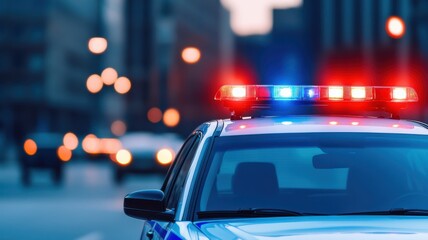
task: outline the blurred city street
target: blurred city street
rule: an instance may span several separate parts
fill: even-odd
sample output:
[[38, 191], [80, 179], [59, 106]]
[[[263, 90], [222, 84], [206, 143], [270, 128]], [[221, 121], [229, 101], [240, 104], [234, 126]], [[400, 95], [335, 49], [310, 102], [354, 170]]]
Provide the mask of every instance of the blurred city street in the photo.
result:
[[[428, 122], [428, 0], [179, 0], [0, 0], [0, 239], [67, 239], [90, 240], [113, 239], [139, 239], [142, 228], [141, 221], [126, 216], [123, 211], [123, 197], [134, 190], [161, 187], [164, 175], [123, 176], [137, 172], [166, 172], [183, 143], [196, 127], [208, 120], [230, 118], [230, 111], [213, 99], [222, 85], [314, 86], [323, 85], [354, 87], [369, 86], [409, 86], [418, 92], [418, 101], [400, 117]], [[307, 93], [301, 92], [286, 97], [297, 99]], [[45, 171], [32, 169], [41, 167], [50, 169]], [[320, 94], [311, 93], [310, 97], [318, 98]], [[341, 95], [337, 99], [350, 97]]]
[[90, 240], [115, 239], [138, 239], [141, 231], [141, 221], [127, 217], [122, 210], [123, 198], [127, 193], [144, 188], [160, 188], [164, 177], [160, 175], [136, 176], [129, 176], [121, 186], [117, 186], [113, 181], [111, 164], [106, 161], [90, 162], [82, 160], [76, 160], [65, 165], [65, 176], [63, 185], [55, 186], [51, 181], [50, 172], [41, 170], [34, 172], [32, 185], [28, 187], [21, 186], [19, 167], [12, 163], [0, 163], [0, 239], [67, 239]]

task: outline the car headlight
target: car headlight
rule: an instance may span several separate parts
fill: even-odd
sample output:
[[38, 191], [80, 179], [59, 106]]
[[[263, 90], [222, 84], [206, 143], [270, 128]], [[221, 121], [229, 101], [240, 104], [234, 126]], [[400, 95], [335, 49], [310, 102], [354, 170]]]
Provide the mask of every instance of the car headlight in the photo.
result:
[[125, 149], [120, 149], [116, 154], [116, 160], [119, 164], [124, 166], [129, 165], [132, 161], [132, 155], [129, 151]]
[[157, 152], [156, 157], [157, 162], [162, 165], [166, 165], [170, 164], [173, 160], [174, 156], [174, 152], [171, 149], [163, 148]]

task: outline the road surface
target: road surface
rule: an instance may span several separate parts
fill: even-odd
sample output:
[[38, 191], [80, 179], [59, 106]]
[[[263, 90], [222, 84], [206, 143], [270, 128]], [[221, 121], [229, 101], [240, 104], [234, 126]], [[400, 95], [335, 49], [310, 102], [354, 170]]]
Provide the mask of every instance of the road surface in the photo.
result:
[[67, 163], [65, 170], [65, 180], [63, 186], [55, 186], [50, 181], [50, 173], [43, 171], [35, 171], [33, 177], [34, 183], [29, 187], [23, 187], [19, 180], [20, 172], [16, 165], [9, 163], [0, 165], [0, 239], [57, 239], [96, 240], [121, 239], [139, 239], [142, 221], [125, 216], [122, 209], [123, 197], [128, 193], [139, 189], [152, 188], [160, 188], [164, 177], [159, 175], [129, 176], [121, 187], [113, 184], [111, 167], [108, 162], [90, 162], [81, 160]]

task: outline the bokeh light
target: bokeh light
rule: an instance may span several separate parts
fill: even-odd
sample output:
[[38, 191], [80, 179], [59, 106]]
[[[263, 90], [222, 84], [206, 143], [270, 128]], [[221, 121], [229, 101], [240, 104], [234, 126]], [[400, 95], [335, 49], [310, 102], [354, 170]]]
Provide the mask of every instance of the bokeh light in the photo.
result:
[[155, 107], [151, 107], [147, 113], [147, 117], [149, 121], [153, 123], [157, 123], [161, 121], [162, 119], [162, 112], [159, 108]]
[[232, 29], [237, 35], [244, 36], [259, 34], [266, 34], [271, 31], [273, 23], [273, 15], [272, 13], [274, 9], [285, 9], [302, 6], [304, 0], [260, 0], [256, 1], [242, 0], [219, 0], [230, 12], [230, 24]]
[[402, 18], [395, 16], [393, 16], [387, 19], [386, 27], [386, 30], [389, 36], [396, 39], [403, 37], [403, 36], [405, 33], [405, 24]]
[[99, 153], [100, 149], [100, 142], [98, 138], [94, 135], [93, 134], [89, 134], [83, 139], [82, 143], [82, 147], [85, 152], [90, 154], [94, 154]]
[[31, 156], [36, 154], [37, 150], [37, 145], [35, 141], [31, 139], [27, 139], [24, 143], [24, 150], [26, 153], [27, 154]]
[[120, 150], [122, 147], [121, 141], [115, 138], [100, 138], [99, 141], [99, 153], [108, 154], [113, 154]]
[[201, 53], [199, 49], [194, 47], [187, 47], [182, 50], [181, 56], [184, 62], [189, 63], [187, 64], [192, 64], [196, 63], [200, 60], [201, 56]]
[[111, 125], [111, 132], [116, 136], [122, 136], [126, 133], [127, 129], [127, 128], [126, 124], [123, 121], [119, 120], [115, 120]]
[[121, 94], [125, 94], [129, 92], [131, 88], [131, 81], [126, 77], [120, 77], [115, 81], [114, 85], [114, 89], [115, 89], [117, 93]]
[[101, 37], [92, 37], [88, 42], [88, 47], [89, 51], [95, 54], [99, 54], [104, 53], [108, 46], [108, 43], [106, 39]]
[[163, 116], [163, 120], [164, 124], [168, 127], [173, 127], [177, 126], [180, 121], [180, 115], [178, 111], [179, 110], [173, 109], [175, 108], [171, 108], [166, 110]]
[[65, 134], [63, 139], [63, 143], [66, 148], [70, 150], [75, 150], [78, 146], [79, 141], [77, 137], [74, 133], [70, 132], [69, 132]]
[[116, 160], [119, 164], [123, 165], [127, 165], [131, 163], [132, 159], [132, 155], [131, 154], [128, 150], [122, 149], [116, 153]]
[[174, 157], [174, 155], [173, 151], [169, 149], [164, 148], [162, 149], [161, 149], [157, 152], [156, 157], [157, 161], [162, 165], [167, 165], [171, 163]]
[[112, 154], [109, 154], [109, 157], [111, 161], [116, 162], [117, 162], [116, 155], [116, 153]]
[[65, 146], [60, 146], [57, 150], [57, 154], [58, 156], [61, 161], [67, 162], [71, 159], [72, 155], [72, 151]]
[[86, 86], [89, 92], [93, 93], [97, 93], [102, 90], [103, 85], [103, 81], [101, 77], [102, 76], [100, 76], [96, 74], [91, 74], [93, 75], [89, 76], [86, 82]]
[[110, 67], [103, 70], [101, 75], [102, 81], [103, 81], [105, 85], [113, 85], [117, 79], [118, 78], [118, 74], [116, 70]]

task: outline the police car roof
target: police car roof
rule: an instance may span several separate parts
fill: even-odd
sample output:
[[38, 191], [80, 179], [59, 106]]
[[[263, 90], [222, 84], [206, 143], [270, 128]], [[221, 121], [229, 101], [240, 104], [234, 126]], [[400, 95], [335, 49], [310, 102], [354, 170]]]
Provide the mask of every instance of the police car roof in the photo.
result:
[[367, 117], [328, 116], [298, 116], [276, 117], [267, 117], [236, 120], [224, 120], [224, 126], [220, 136], [235, 136], [242, 135], [265, 134], [290, 133], [307, 133], [338, 132], [349, 132], [355, 133], [359, 132], [397, 134], [409, 134], [428, 135], [428, 128], [421, 123], [415, 121]]

